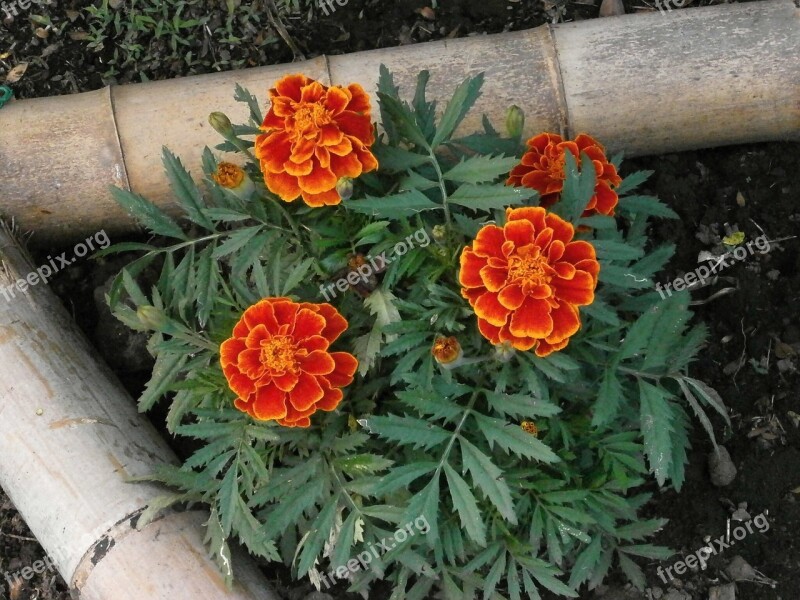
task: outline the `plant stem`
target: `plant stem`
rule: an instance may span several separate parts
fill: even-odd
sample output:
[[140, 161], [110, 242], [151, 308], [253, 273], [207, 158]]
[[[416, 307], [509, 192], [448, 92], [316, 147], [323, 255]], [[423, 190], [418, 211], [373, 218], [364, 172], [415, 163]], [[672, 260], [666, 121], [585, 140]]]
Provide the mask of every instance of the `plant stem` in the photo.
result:
[[429, 148], [429, 158], [436, 172], [443, 203], [443, 207], [445, 216], [445, 222], [449, 229], [449, 225], [451, 224], [451, 220], [447, 193], [443, 175], [434, 151], [432, 148]]

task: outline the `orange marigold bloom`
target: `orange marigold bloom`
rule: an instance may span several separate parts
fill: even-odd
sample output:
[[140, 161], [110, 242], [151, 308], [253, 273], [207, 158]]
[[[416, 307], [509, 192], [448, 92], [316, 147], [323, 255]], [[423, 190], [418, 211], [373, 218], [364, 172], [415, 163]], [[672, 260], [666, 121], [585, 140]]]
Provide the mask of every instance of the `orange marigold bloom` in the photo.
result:
[[518, 350], [529, 350], [535, 347], [536, 355], [545, 356], [566, 346], [570, 337], [580, 329], [579, 307], [593, 302], [599, 268], [594, 247], [586, 241], [573, 241], [574, 229], [571, 224], [538, 206], [506, 209], [507, 222], [503, 228], [493, 224], [482, 227], [472, 245], [465, 248], [461, 254], [459, 278], [463, 296], [468, 300], [476, 313], [480, 332], [494, 344], [508, 342]]
[[337, 407], [343, 396], [342, 388], [352, 382], [358, 363], [351, 354], [343, 352], [330, 352], [329, 347], [347, 327], [347, 322], [331, 304], [296, 303], [287, 298], [267, 298], [248, 308], [234, 328], [231, 337], [220, 345], [220, 362], [229, 386], [238, 396], [234, 403], [237, 408], [260, 420], [276, 420], [280, 425], [306, 427], [310, 425], [309, 416], [318, 410], [332, 411]]
[[212, 174], [212, 178], [220, 185], [227, 188], [237, 188], [242, 184], [246, 176], [242, 168], [232, 163], [225, 162], [218, 163], [216, 173]]
[[560, 135], [549, 133], [542, 133], [527, 140], [528, 151], [522, 156], [520, 164], [512, 169], [506, 182], [507, 185], [525, 187], [536, 190], [540, 196], [540, 206], [549, 207], [557, 201], [562, 190], [565, 178], [565, 154], [568, 150], [580, 165], [580, 154], [584, 151], [592, 161], [596, 172], [595, 192], [585, 210], [583, 216], [598, 214], [613, 216], [619, 197], [614, 190], [623, 180], [617, 173], [615, 166], [608, 161], [603, 146], [589, 135], [579, 134], [574, 141], [564, 141]]
[[443, 365], [448, 365], [453, 363], [463, 356], [463, 351], [456, 337], [451, 336], [449, 337], [440, 336], [435, 339], [431, 352], [437, 362]]
[[369, 97], [360, 85], [352, 84], [345, 88], [340, 86], [327, 87], [301, 74], [283, 77], [270, 92], [271, 106], [261, 127], [264, 132], [255, 139], [255, 153], [260, 163], [267, 187], [284, 201], [291, 202], [302, 196], [304, 202], [313, 207], [339, 204], [341, 199], [336, 189], [337, 182], [343, 177], [354, 178], [377, 168], [378, 164], [370, 149], [374, 139]]

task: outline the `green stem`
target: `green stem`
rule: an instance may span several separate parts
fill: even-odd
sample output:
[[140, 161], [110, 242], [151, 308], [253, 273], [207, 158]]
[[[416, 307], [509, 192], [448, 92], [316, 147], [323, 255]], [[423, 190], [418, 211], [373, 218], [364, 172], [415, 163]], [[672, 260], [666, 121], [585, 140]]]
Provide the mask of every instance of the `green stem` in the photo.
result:
[[450, 439], [434, 475], [434, 478], [438, 477], [445, 463], [446, 463], [455, 441], [459, 436], [460, 432], [476, 401], [478, 396], [478, 392], [474, 392], [459, 422]]
[[447, 194], [443, 175], [434, 151], [432, 148], [429, 148], [429, 158], [436, 172], [443, 203], [443, 207], [445, 216], [445, 222], [448, 227], [448, 232], [451, 220]]

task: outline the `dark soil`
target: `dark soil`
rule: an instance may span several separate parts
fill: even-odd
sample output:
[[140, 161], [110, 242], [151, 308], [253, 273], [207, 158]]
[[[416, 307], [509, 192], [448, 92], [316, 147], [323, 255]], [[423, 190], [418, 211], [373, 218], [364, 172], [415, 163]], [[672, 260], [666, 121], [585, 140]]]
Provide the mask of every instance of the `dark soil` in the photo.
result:
[[[708, 570], [681, 575], [671, 584], [705, 600], [709, 587], [725, 580], [719, 573], [737, 553], [758, 570], [778, 582], [775, 588], [740, 582], [737, 597], [749, 600], [794, 600], [800, 597], [800, 548], [794, 534], [800, 526], [800, 430], [791, 416], [800, 411], [800, 239], [774, 243], [766, 255], [755, 254], [723, 271], [713, 284], [693, 295], [699, 301], [726, 287], [735, 291], [696, 307], [696, 318], [709, 324], [709, 343], [691, 373], [716, 388], [732, 410], [732, 428], [712, 416], [718, 441], [728, 448], [739, 474], [725, 489], [711, 485], [705, 459], [713, 447], [702, 429], [696, 424], [686, 482], [680, 494], [649, 485], [654, 496], [645, 516], [665, 516], [671, 521], [653, 541], [674, 548], [680, 554], [665, 562], [641, 561], [649, 585], [669, 589], [656, 573], [681, 558], [725, 534], [732, 509], [744, 502], [751, 517], [768, 510], [769, 531], [753, 533], [709, 561]], [[800, 234], [800, 145], [772, 143], [682, 153], [625, 161], [623, 172], [651, 168], [655, 173], [645, 190], [659, 196], [680, 214], [680, 221], [661, 221], [654, 229], [655, 239], [675, 244], [678, 252], [660, 282], [696, 269], [698, 252], [714, 249], [714, 231], [724, 237], [725, 225], [742, 230], [749, 241], [765, 233], [770, 241]], [[192, 37], [189, 42], [198, 62], [189, 66], [159, 40], [143, 38], [147, 56], [124, 66], [118, 58], [116, 75], [108, 75], [116, 39], [98, 52], [87, 49], [85, 36], [90, 24], [85, 2], [73, 1], [33, 5], [28, 12], [0, 25], [0, 80], [17, 64], [28, 61], [28, 71], [13, 86], [19, 99], [92, 90], [108, 83], [157, 79], [230, 68], [292, 61], [294, 53], [267, 22], [259, 24], [266, 10], [259, 0], [237, 10], [231, 30], [244, 41], [238, 44]], [[596, 18], [600, 0], [520, 0], [446, 0], [430, 15], [423, 0], [350, 0], [327, 16], [316, 2], [299, 12], [284, 14], [287, 29], [302, 55], [333, 54], [444, 38], [529, 28], [554, 19], [563, 8], [562, 19]], [[92, 304], [94, 288], [101, 285], [111, 266], [79, 263], [61, 273], [53, 285], [89, 336], [94, 337], [99, 317]], [[0, 575], [32, 564], [44, 555], [9, 502], [0, 492]], [[69, 598], [64, 583], [47, 571], [12, 589], [0, 578], [0, 598], [58, 600]], [[198, 1], [184, 9], [183, 18], [209, 16], [208, 29], [215, 34], [227, 17], [226, 4]], [[626, 11], [649, 10], [649, 0], [625, 0]], [[121, 373], [136, 396], [142, 375]], [[610, 583], [623, 581], [615, 574]]]

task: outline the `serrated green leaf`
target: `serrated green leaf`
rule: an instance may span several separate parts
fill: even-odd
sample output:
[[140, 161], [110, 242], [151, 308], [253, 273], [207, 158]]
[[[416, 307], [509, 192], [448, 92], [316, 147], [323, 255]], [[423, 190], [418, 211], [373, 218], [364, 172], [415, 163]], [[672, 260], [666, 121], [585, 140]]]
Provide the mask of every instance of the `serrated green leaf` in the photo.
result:
[[659, 485], [664, 485], [669, 474], [669, 470], [672, 459], [672, 446], [671, 435], [674, 431], [673, 424], [673, 414], [669, 404], [667, 393], [662, 389], [651, 384], [639, 378], [640, 399], [641, 403], [640, 411], [641, 429], [644, 440], [645, 450], [651, 470], [655, 475]]
[[628, 261], [640, 258], [643, 254], [643, 250], [629, 245], [625, 243], [608, 240], [593, 240], [591, 243], [595, 249], [598, 260], [611, 260]]
[[592, 427], [599, 427], [608, 423], [616, 416], [623, 397], [623, 389], [614, 371], [609, 367], [605, 372], [598, 391], [597, 401], [594, 406], [594, 413], [592, 419]]
[[402, 173], [409, 169], [420, 166], [430, 161], [429, 155], [416, 153], [393, 146], [381, 144], [376, 144], [373, 149], [381, 170]]
[[478, 155], [463, 159], [443, 174], [444, 179], [467, 184], [477, 184], [494, 182], [500, 176], [508, 173], [518, 162], [517, 157], [492, 156]]
[[334, 523], [338, 501], [338, 496], [334, 495], [329, 498], [311, 525], [308, 535], [304, 538], [297, 568], [298, 574], [307, 574], [313, 566], [315, 561], [322, 550], [324, 543], [329, 539], [330, 533]]
[[417, 124], [412, 114], [408, 109], [400, 100], [385, 93], [379, 91], [378, 95], [380, 102], [381, 109], [390, 120], [394, 128], [398, 134], [410, 142], [418, 146], [425, 148], [430, 148], [426, 139], [423, 133]]
[[394, 461], [373, 454], [365, 453], [344, 457], [339, 457], [334, 460], [334, 464], [343, 471], [352, 476], [375, 473], [387, 469], [393, 465]]
[[461, 445], [463, 466], [465, 471], [469, 471], [475, 486], [481, 489], [486, 497], [495, 505], [502, 516], [513, 525], [517, 525], [517, 518], [513, 502], [508, 485], [503, 478], [503, 473], [497, 466], [492, 463], [491, 459], [463, 437], [459, 440]]
[[529, 199], [536, 196], [536, 192], [526, 188], [512, 187], [499, 184], [489, 185], [462, 184], [448, 199], [449, 203], [476, 210], [488, 210], [501, 209], [509, 206], [522, 204]]
[[179, 239], [184, 241], [189, 240], [179, 226], [165, 213], [155, 205], [141, 196], [111, 185], [110, 189], [113, 199], [143, 226], [155, 234]]
[[725, 420], [728, 425], [730, 425], [730, 418], [728, 410], [721, 396], [712, 388], [703, 382], [699, 380], [689, 377], [684, 377], [684, 380], [696, 390], [702, 399], [715, 409]]
[[181, 372], [185, 363], [188, 359], [188, 352], [180, 354], [161, 352], [157, 357], [153, 368], [152, 375], [138, 401], [138, 406], [139, 412], [145, 412], [151, 409], [156, 402], [165, 394]]
[[438, 463], [431, 461], [426, 461], [402, 466], [394, 469], [387, 475], [381, 478], [381, 483], [376, 491], [378, 494], [385, 495], [390, 494], [396, 490], [407, 487], [413, 482], [436, 469]]
[[408, 416], [373, 416], [368, 419], [368, 428], [374, 433], [397, 442], [402, 445], [409, 445], [429, 449], [449, 439], [451, 434], [442, 428], [423, 420]]
[[178, 157], [171, 153], [166, 147], [162, 147], [162, 161], [173, 192], [178, 202], [190, 220], [210, 231], [214, 231], [214, 226], [211, 220], [204, 214], [202, 193], [196, 185]]
[[602, 536], [597, 534], [590, 544], [578, 555], [572, 568], [568, 584], [570, 588], [576, 589], [591, 576], [594, 571], [595, 567], [600, 559], [602, 547]]
[[398, 219], [412, 216], [422, 211], [442, 208], [442, 206], [432, 201], [420, 191], [416, 189], [412, 189], [399, 193], [381, 198], [370, 196], [363, 200], [348, 200], [343, 203], [346, 209], [365, 214], [378, 218], [393, 219]]
[[223, 529], [223, 533], [226, 538], [230, 537], [232, 524], [236, 515], [236, 511], [238, 507], [240, 498], [238, 483], [238, 465], [234, 464], [228, 470], [220, 486], [218, 493], [218, 512], [220, 516], [220, 523]]
[[654, 216], [666, 218], [678, 219], [680, 217], [673, 210], [664, 204], [657, 198], [653, 196], [642, 195], [638, 196], [628, 196], [619, 199], [618, 208], [624, 212], [633, 213], [637, 213], [650, 216]]
[[224, 242], [215, 248], [212, 255], [213, 259], [218, 259], [233, 253], [245, 246], [256, 234], [263, 230], [262, 224], [233, 231]]
[[486, 530], [476, 500], [469, 487], [463, 479], [449, 464], [445, 462], [444, 469], [450, 494], [454, 507], [459, 515], [461, 525], [467, 532], [470, 538], [477, 544], [482, 547], [486, 546]]
[[502, 420], [484, 416], [476, 413], [472, 413], [481, 431], [489, 443], [491, 449], [496, 442], [507, 452], [511, 452], [518, 455], [548, 463], [559, 462], [559, 458], [550, 448], [533, 436], [524, 431], [518, 426], [510, 425]]
[[484, 75], [481, 73], [474, 77], [470, 77], [460, 84], [454, 93], [445, 110], [440, 121], [431, 145], [434, 148], [444, 141], [448, 140], [480, 95], [480, 89], [484, 80]]
[[632, 173], [625, 178], [615, 190], [618, 195], [622, 195], [636, 188], [649, 178], [655, 171], [650, 170], [642, 170]]

